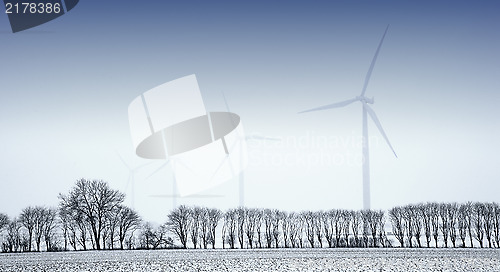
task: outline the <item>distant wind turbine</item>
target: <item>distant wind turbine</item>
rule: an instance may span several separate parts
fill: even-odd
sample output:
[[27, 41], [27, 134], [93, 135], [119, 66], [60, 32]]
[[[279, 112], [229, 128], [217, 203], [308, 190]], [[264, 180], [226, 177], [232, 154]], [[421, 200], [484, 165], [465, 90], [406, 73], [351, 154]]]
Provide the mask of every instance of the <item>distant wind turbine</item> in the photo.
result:
[[153, 162], [143, 164], [133, 168], [129, 166], [118, 152], [116, 152], [116, 153], [121, 161], [128, 170], [129, 174], [127, 182], [125, 189], [125, 193], [128, 189], [129, 185], [131, 185], [131, 208], [135, 210], [135, 174], [137, 170], [151, 164]]
[[374, 102], [373, 96], [371, 99], [365, 96], [366, 89], [377, 58], [384, 39], [390, 25], [388, 25], [384, 33], [373, 58], [367, 73], [365, 79], [362, 91], [360, 95], [348, 100], [327, 105], [300, 112], [301, 113], [324, 110], [343, 107], [348, 105], [357, 101], [361, 102], [363, 109], [363, 117], [362, 126], [363, 130], [362, 140], [363, 170], [363, 209], [367, 210], [370, 209], [370, 187], [369, 164], [369, 151], [368, 134], [367, 115], [369, 115], [375, 124], [389, 146], [397, 159], [397, 156], [384, 131], [378, 118], [373, 110], [368, 104], [373, 104]]
[[[181, 195], [177, 193], [177, 183], [175, 178], [175, 174], [173, 174], [172, 187], [172, 194], [162, 194], [150, 195], [150, 197], [165, 198], [172, 198], [172, 209], [174, 210], [177, 206], [177, 199], [180, 198], [216, 198], [223, 197], [223, 195], [210, 195], [196, 194], [185, 196], [181, 196]], [[146, 178], [146, 180], [150, 178], [156, 174], [158, 172], [164, 168], [170, 163], [170, 159], [167, 159], [165, 163], [164, 163]], [[182, 162], [178, 161], [178, 162], [182, 164]]]
[[[239, 172], [239, 205], [240, 207], [244, 207], [244, 194], [245, 196], [244, 189], [244, 171]], [[263, 136], [255, 134], [252, 134], [248, 136], [242, 135], [244, 139], [244, 141], [257, 140], [278, 141], [279, 141], [279, 139], [268, 137]], [[227, 101], [225, 96], [223, 92], [222, 93], [222, 94], [227, 112], [231, 112]], [[241, 144], [242, 142], [243, 141], [238, 142]], [[235, 148], [233, 146], [231, 149]]]

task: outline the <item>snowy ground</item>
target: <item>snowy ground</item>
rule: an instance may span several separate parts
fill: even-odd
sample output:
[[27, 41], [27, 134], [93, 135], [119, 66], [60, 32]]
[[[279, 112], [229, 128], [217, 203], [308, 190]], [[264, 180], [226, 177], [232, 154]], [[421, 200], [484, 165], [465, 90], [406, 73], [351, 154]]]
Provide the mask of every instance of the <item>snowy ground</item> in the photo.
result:
[[131, 271], [305, 271], [402, 271], [406, 272], [419, 271], [500, 271], [500, 250], [484, 249], [270, 249], [268, 250], [172, 250], [150, 251], [114, 251], [92, 252], [35, 253], [15, 254], [0, 254], [0, 271]]

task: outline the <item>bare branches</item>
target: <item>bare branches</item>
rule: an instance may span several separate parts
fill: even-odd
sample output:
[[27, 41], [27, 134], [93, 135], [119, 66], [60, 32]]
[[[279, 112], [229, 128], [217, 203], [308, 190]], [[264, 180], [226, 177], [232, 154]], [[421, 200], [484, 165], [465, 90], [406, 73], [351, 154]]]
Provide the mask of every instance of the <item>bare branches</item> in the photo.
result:
[[[5, 238], [2, 249], [10, 252], [41, 250], [60, 250], [60, 237], [64, 238], [64, 249], [85, 250], [90, 246], [95, 249], [114, 249], [118, 242], [120, 249], [144, 248], [151, 249], [175, 247], [173, 237], [177, 240], [182, 248], [208, 248], [209, 243], [216, 249], [216, 230], [221, 229], [222, 247], [238, 248], [323, 247], [325, 242], [330, 247], [391, 247], [395, 238], [401, 247], [423, 247], [421, 238], [425, 237], [426, 244], [429, 248], [433, 239], [435, 247], [465, 247], [468, 238], [472, 247], [476, 246], [485, 247], [486, 240], [490, 248], [500, 246], [500, 206], [496, 203], [436, 203], [412, 204], [390, 209], [387, 214], [381, 210], [363, 210], [359, 211], [343, 210], [287, 212], [276, 209], [264, 209], [240, 207], [223, 212], [218, 209], [199, 207], [180, 206], [168, 214], [166, 223], [155, 227], [150, 223], [143, 224], [139, 215], [131, 209], [122, 205], [124, 195], [117, 191], [110, 189], [105, 182], [80, 179], [67, 195], [60, 194], [60, 204], [58, 209], [35, 206], [23, 209], [18, 219], [9, 220], [5, 214], [0, 214], [0, 228]], [[393, 230], [387, 233], [385, 227], [388, 218]], [[218, 228], [221, 219], [224, 224]]]
[[404, 214], [403, 208], [399, 207], [393, 207], [389, 212], [389, 216], [392, 226], [392, 231], [394, 235], [399, 242], [401, 247], [404, 247], [404, 235], [405, 223], [403, 218]]
[[[82, 221], [89, 225], [92, 233], [91, 240], [96, 250], [101, 249], [101, 236], [106, 223], [105, 220], [107, 215], [112, 212], [112, 210], [123, 202], [125, 195], [117, 191], [111, 189], [107, 183], [99, 180], [93, 180], [79, 179], [68, 195], [60, 195], [61, 202], [60, 207], [76, 217], [75, 220]], [[85, 232], [81, 226], [80, 227], [80, 231]], [[82, 244], [85, 244], [85, 240], [82, 238]]]
[[9, 219], [7, 215], [2, 213], [0, 213], [0, 231], [6, 226], [8, 225], [9, 221]]
[[183, 248], [187, 248], [188, 236], [190, 225], [190, 216], [191, 212], [189, 207], [181, 205], [170, 213], [168, 217], [167, 225], [169, 230], [178, 238], [181, 243]]
[[210, 234], [209, 240], [210, 240], [212, 244], [212, 248], [215, 249], [216, 237], [216, 230], [218, 223], [222, 216], [222, 212], [219, 210], [214, 208], [212, 209], [208, 209], [208, 218], [209, 222]]

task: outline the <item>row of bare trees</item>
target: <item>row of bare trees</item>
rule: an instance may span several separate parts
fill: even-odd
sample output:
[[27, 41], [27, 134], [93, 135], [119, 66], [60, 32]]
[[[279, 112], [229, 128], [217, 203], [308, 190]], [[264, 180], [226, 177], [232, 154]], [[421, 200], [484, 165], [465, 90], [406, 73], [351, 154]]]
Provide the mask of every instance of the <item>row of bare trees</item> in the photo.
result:
[[187, 248], [188, 242], [190, 241], [194, 248], [203, 248], [207, 249], [210, 245], [214, 250], [216, 243], [216, 229], [223, 215], [223, 213], [218, 209], [213, 208], [189, 207], [182, 205], [171, 212], [168, 216], [168, 220], [165, 225], [170, 232], [179, 240], [183, 248]]
[[[300, 213], [277, 210], [248, 208], [242, 207], [222, 212], [216, 209], [181, 206], [171, 212], [167, 223], [168, 229], [181, 244], [183, 248], [187, 248], [189, 242], [195, 248], [203, 246], [207, 249], [207, 240], [215, 247], [215, 232], [219, 218], [222, 222], [220, 229], [220, 236], [223, 248], [232, 248], [325, 247], [389, 247], [393, 246], [388, 236], [394, 236], [401, 247], [431, 247], [432, 242], [434, 247], [462, 247], [478, 245], [480, 247], [500, 247], [500, 205], [493, 203], [426, 203], [392, 208], [387, 214], [393, 231], [386, 234], [386, 213], [382, 211], [365, 210], [359, 211], [348, 210], [306, 211]], [[209, 213], [215, 213], [216, 217], [210, 218]]]
[[486, 238], [489, 247], [500, 247], [500, 205], [496, 203], [467, 202], [462, 204], [452, 203], [430, 203], [405, 206], [392, 208], [389, 212], [389, 218], [392, 225], [393, 234], [402, 246], [414, 247], [415, 246], [422, 247], [422, 238], [425, 242], [427, 247], [431, 246], [432, 241], [434, 241], [434, 246], [438, 247], [440, 243], [445, 247], [449, 247], [449, 241], [453, 247], [457, 247], [457, 242], [462, 247], [466, 247], [467, 241], [470, 247], [474, 247], [474, 239], [482, 249]]
[[43, 249], [47, 251], [66, 250], [70, 248], [74, 250], [83, 249], [112, 249], [118, 246], [123, 249], [128, 239], [132, 239], [134, 231], [140, 227], [142, 222], [138, 214], [130, 208], [123, 205], [124, 194], [110, 188], [105, 181], [79, 179], [69, 193], [59, 195], [60, 203], [58, 208], [51, 208], [39, 206], [32, 206], [25, 208], [17, 218], [10, 219], [5, 215], [0, 215], [0, 230], [5, 229], [5, 238], [2, 244], [2, 252], [39, 251]]
[[[0, 213], [0, 231], [2, 243], [2, 251], [9, 252], [103, 249], [132, 249], [139, 248], [148, 249], [171, 248], [216, 248], [219, 244], [224, 248], [245, 248], [360, 247], [392, 247], [392, 235], [401, 247], [442, 247], [475, 247], [500, 247], [500, 206], [496, 203], [431, 203], [401, 206], [390, 209], [387, 214], [383, 211], [367, 210], [358, 211], [333, 209], [326, 211], [287, 212], [275, 209], [262, 209], [241, 207], [224, 211], [214, 208], [179, 206], [168, 214], [167, 222], [159, 226], [143, 221], [136, 212], [123, 204], [125, 195], [119, 191], [111, 189], [105, 181], [80, 179], [68, 193], [59, 195], [60, 202], [57, 208], [38, 206], [25, 207], [17, 218], [10, 219], [7, 215]], [[388, 218], [393, 231], [386, 233], [386, 224]]]
[[278, 210], [249, 208], [241, 207], [223, 212], [217, 209], [212, 209], [197, 207], [180, 206], [169, 214], [166, 225], [170, 231], [181, 244], [183, 248], [187, 248], [189, 242], [194, 248], [201, 247], [206, 248], [209, 243], [215, 248], [217, 226], [221, 220], [223, 222], [220, 228], [222, 248], [273, 248], [283, 247], [287, 248], [312, 247], [381, 247], [391, 246], [385, 231], [385, 213], [381, 211], [374, 211], [370, 210], [362, 211], [336, 210], [312, 212], [306, 211], [299, 213]]
[[58, 217], [56, 209], [37, 206], [24, 208], [19, 217], [11, 220], [5, 215], [0, 215], [0, 230], [5, 227], [6, 231], [6, 237], [5, 242], [2, 243], [2, 251], [14, 252], [21, 251], [30, 251], [33, 249], [39, 251], [43, 244], [47, 250], [54, 250], [57, 246], [57, 235]]
[[141, 220], [138, 214], [130, 208], [123, 205], [125, 195], [119, 191], [111, 189], [107, 183], [99, 180], [92, 180], [80, 179], [67, 195], [60, 194], [59, 214], [61, 218], [64, 242], [64, 249], [68, 249], [68, 244], [76, 251], [79, 245], [83, 250], [87, 250], [89, 239], [92, 248], [97, 250], [104, 249], [114, 249], [118, 243], [120, 249], [124, 249], [125, 242], [141, 224]]

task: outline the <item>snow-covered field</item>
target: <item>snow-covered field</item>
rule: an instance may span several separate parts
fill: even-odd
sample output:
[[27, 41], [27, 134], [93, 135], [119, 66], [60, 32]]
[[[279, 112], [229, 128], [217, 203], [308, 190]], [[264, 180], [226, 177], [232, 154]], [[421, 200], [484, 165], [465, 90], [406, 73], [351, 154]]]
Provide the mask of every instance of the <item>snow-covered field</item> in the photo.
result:
[[258, 250], [222, 250], [172, 250], [150, 251], [114, 251], [92, 252], [33, 253], [17, 254], [0, 254], [0, 271], [148, 271], [323, 271], [402, 271], [406, 272], [419, 271], [500, 271], [500, 250], [490, 249], [280, 249]]

